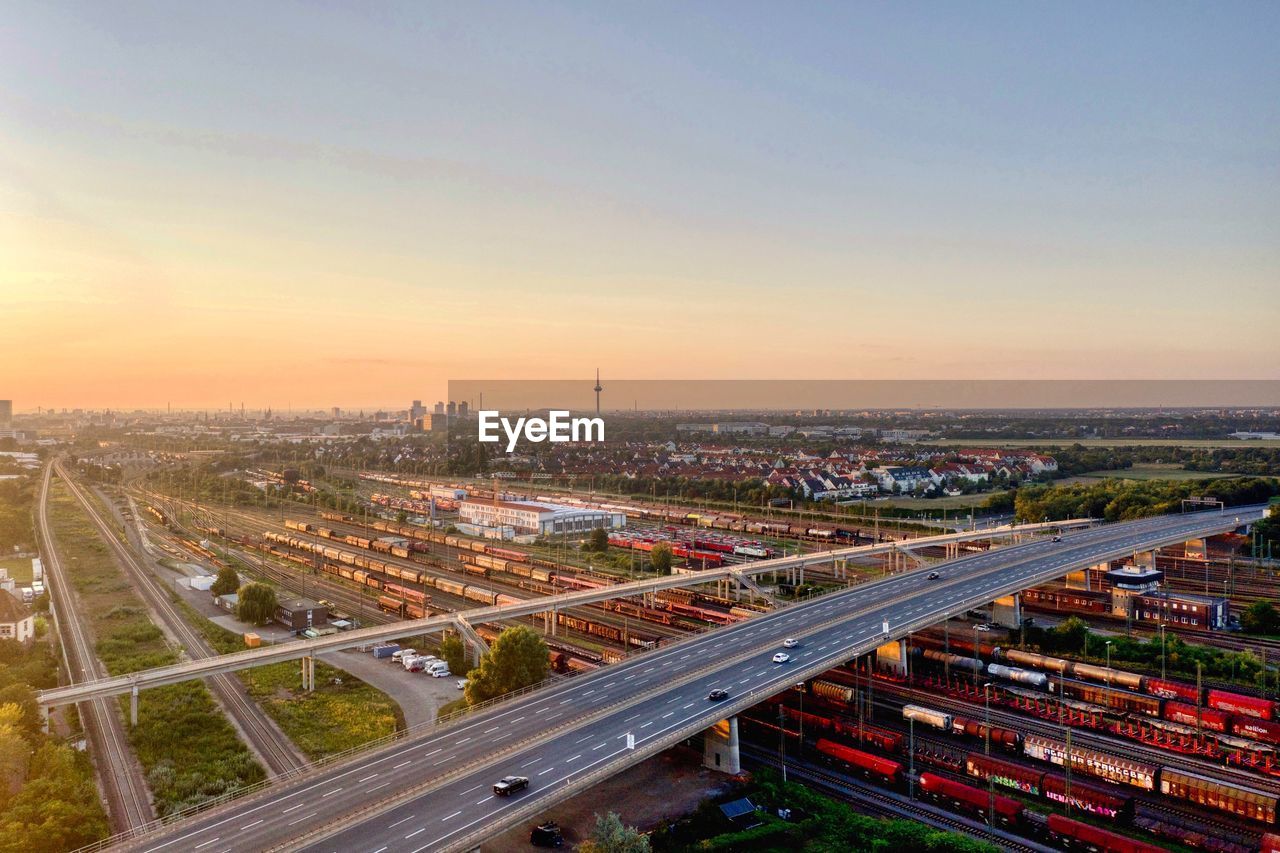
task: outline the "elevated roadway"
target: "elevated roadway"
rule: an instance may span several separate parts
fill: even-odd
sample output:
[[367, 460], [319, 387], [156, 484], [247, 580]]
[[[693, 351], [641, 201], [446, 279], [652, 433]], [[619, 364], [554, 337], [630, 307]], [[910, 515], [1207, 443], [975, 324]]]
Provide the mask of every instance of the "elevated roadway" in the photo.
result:
[[[1059, 543], [1040, 540], [954, 560], [836, 592], [691, 638], [468, 716], [455, 724], [425, 732], [128, 841], [129, 848], [147, 851], [277, 849], [396, 851], [460, 850], [474, 847], [500, 829], [539, 814], [549, 806], [796, 683], [969, 608], [1099, 562], [1224, 531], [1260, 516], [1260, 508], [1245, 508], [1225, 516], [1214, 513], [1159, 518], [1100, 527], [1072, 534]], [[508, 799], [493, 796], [492, 783], [509, 772], [530, 777], [531, 788]], [[802, 639], [789, 664], [772, 664], [771, 657], [786, 636]], [[716, 703], [706, 698], [713, 687], [729, 690], [729, 699]], [[929, 582], [930, 569], [942, 577]]]
[[378, 642], [439, 631], [454, 626], [459, 616], [471, 625], [511, 619], [601, 601], [724, 580], [831, 565], [834, 561], [889, 553], [907, 547], [915, 548], [981, 539], [1022, 536], [1048, 530], [1080, 528], [1093, 524], [1087, 519], [1023, 525], [973, 533], [953, 533], [911, 540], [907, 543], [888, 542], [743, 564], [531, 599], [518, 603], [481, 607], [414, 620], [401, 621], [308, 640], [301, 640], [255, 649], [42, 691], [37, 696], [42, 709], [92, 698], [112, 696], [253, 667], [364, 646]]

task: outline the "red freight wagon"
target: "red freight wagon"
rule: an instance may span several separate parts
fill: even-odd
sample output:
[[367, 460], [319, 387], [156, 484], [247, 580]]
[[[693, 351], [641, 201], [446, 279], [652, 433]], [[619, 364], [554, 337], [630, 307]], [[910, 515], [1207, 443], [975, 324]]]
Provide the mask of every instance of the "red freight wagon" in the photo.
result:
[[1280, 723], [1263, 720], [1251, 717], [1235, 717], [1232, 722], [1232, 732], [1237, 735], [1269, 743], [1280, 744]]
[[1044, 795], [1043, 782], [1045, 771], [977, 753], [971, 753], [966, 756], [966, 771], [968, 775], [983, 779], [992, 779], [994, 784], [1018, 790], [1028, 794], [1040, 796]]
[[816, 745], [817, 750], [828, 757], [833, 758], [879, 779], [890, 785], [895, 785], [900, 781], [901, 765], [897, 762], [844, 746], [825, 739], [820, 739]]
[[1190, 726], [1197, 726], [1197, 713], [1199, 717], [1199, 724], [1204, 729], [1216, 732], [1227, 732], [1230, 722], [1230, 715], [1222, 711], [1209, 708], [1197, 708], [1192, 705], [1168, 700], [1165, 704], [1163, 718], [1170, 721]]
[[1147, 693], [1161, 698], [1177, 700], [1184, 703], [1197, 704], [1200, 697], [1199, 692], [1195, 686], [1179, 682], [1163, 680], [1155, 678], [1146, 678]]
[[1134, 801], [1133, 797], [1124, 793], [1122, 789], [1111, 789], [1095, 784], [1081, 782], [1073, 778], [1069, 787], [1069, 796], [1065, 776], [1055, 772], [1045, 773], [1043, 784], [1044, 796], [1048, 799], [1061, 804], [1070, 803], [1071, 807], [1088, 813], [1122, 822], [1132, 817]]
[[1280, 835], [1269, 833], [1264, 833], [1261, 839], [1260, 853], [1280, 853]]
[[1019, 801], [1002, 795], [993, 795], [989, 792], [943, 778], [928, 772], [920, 774], [920, 784], [923, 791], [935, 798], [957, 804], [966, 811], [985, 813], [990, 806], [994, 803], [994, 814], [1005, 824], [1016, 824], [1022, 816], [1023, 806]]
[[1273, 720], [1274, 706], [1272, 701], [1218, 690], [1208, 690], [1207, 701], [1208, 706], [1228, 713], [1247, 716], [1265, 720]]
[[1062, 840], [1069, 849], [1089, 849], [1113, 853], [1164, 853], [1165, 848], [1155, 846], [1090, 825], [1067, 818], [1055, 813], [1048, 817], [1048, 827], [1051, 834]]

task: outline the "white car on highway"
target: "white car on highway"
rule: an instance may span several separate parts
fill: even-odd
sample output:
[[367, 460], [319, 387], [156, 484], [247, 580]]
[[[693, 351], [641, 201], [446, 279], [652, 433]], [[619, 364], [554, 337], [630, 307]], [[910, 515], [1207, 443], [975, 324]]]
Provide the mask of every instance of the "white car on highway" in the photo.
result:
[[798, 647], [800, 643], [797, 639], [791, 638], [786, 638], [782, 644], [784, 648], [794, 648]]
[[773, 656], [772, 660], [774, 663], [781, 664], [789, 662], [791, 658], [790, 655], [785, 652], [778, 652]]

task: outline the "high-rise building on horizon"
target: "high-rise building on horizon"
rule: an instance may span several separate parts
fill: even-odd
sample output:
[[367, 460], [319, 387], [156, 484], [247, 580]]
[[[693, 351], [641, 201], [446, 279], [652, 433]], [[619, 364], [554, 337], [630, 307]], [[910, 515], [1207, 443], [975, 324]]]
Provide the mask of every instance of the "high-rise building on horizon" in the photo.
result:
[[11, 427], [12, 423], [12, 400], [0, 400], [0, 429], [6, 429]]
[[445, 405], [442, 401], [438, 401], [434, 406], [434, 413], [442, 415], [445, 413]]
[[458, 403], [457, 413], [459, 418], [467, 418], [469, 414], [469, 403], [466, 401], [462, 401]]
[[446, 413], [451, 419], [457, 415], [457, 403], [454, 401], [449, 401], [446, 409]]

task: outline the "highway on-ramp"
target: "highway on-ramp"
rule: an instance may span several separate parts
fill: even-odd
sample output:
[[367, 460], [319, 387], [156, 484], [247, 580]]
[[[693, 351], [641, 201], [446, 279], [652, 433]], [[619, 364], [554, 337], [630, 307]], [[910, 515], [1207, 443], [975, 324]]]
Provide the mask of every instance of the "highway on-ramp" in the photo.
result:
[[[1261, 513], [1254, 508], [1230, 512], [1166, 517], [1101, 527], [1070, 535], [1061, 544], [1042, 540], [966, 557], [837, 592], [693, 638], [507, 702], [453, 725], [413, 737], [135, 839], [129, 846], [143, 851], [217, 851], [302, 848], [326, 851], [430, 851], [473, 847], [498, 829], [534, 815], [575, 792], [801, 680], [870, 651], [885, 640], [884, 620], [893, 639], [992, 599], [1103, 560], [1228, 529]], [[491, 784], [510, 772], [530, 777], [530, 788], [509, 798], [494, 797]], [[789, 635], [803, 640], [789, 664], [772, 664], [771, 657]], [[706, 697], [715, 686], [729, 690], [729, 700], [713, 704]], [[942, 573], [940, 580], [926, 580], [930, 570]]]

